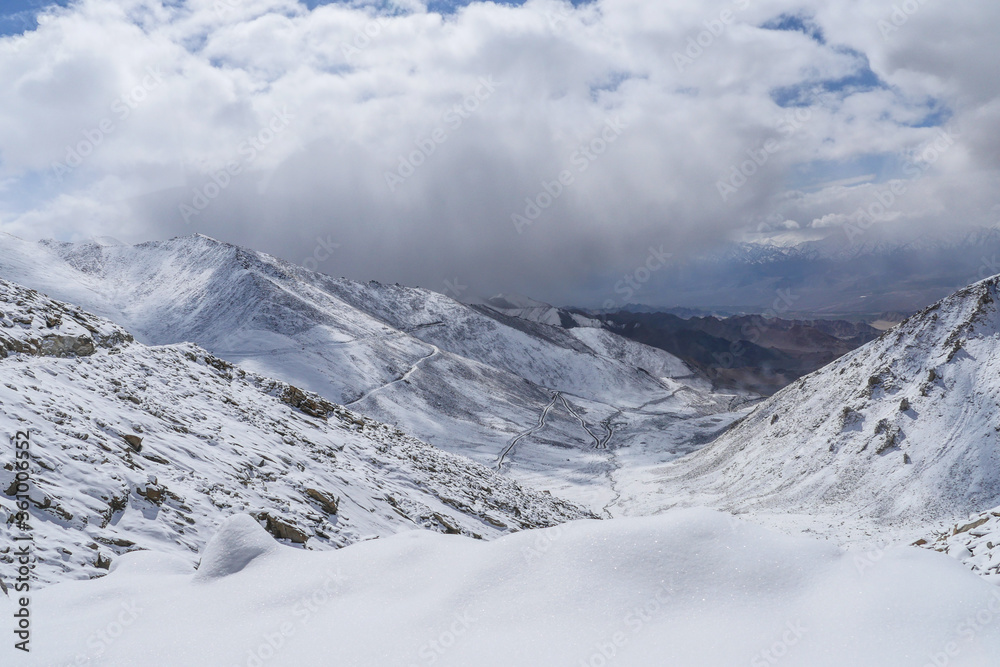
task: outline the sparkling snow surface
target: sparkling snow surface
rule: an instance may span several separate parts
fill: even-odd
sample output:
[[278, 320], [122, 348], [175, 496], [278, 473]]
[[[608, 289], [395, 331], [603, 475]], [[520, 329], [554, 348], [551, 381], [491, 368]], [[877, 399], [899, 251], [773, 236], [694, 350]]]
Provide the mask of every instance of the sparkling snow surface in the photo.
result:
[[[891, 549], [872, 565], [825, 543], [781, 535], [705, 510], [679, 510], [651, 518], [574, 522], [560, 528], [524, 532], [487, 542], [420, 531], [353, 545], [334, 552], [309, 552], [267, 545], [269, 538], [252, 519], [232, 517], [205, 549], [200, 571], [152, 552], [130, 554], [104, 579], [55, 585], [34, 596], [36, 630], [30, 659], [15, 664], [194, 667], [339, 665], [360, 666], [654, 665], [712, 667], [779, 665], [810, 667], [916, 667], [938, 665], [989, 667], [1000, 653], [1000, 592], [942, 554], [911, 548]], [[1, 663], [11, 665], [7, 641], [0, 650]], [[0, 595], [0, 614], [8, 617], [7, 600]]]

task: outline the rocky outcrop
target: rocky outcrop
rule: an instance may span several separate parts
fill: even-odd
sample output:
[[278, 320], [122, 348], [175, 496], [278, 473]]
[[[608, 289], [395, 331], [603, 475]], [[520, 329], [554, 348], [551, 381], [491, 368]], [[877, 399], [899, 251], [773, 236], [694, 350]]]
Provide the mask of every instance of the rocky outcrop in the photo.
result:
[[123, 329], [110, 322], [63, 303], [52, 300], [36, 291], [0, 279], [0, 358], [16, 354], [56, 357], [83, 357], [93, 355], [99, 347], [113, 348], [133, 341], [132, 336]]
[[305, 492], [306, 496], [316, 501], [327, 514], [336, 515], [338, 511], [339, 500], [331, 495], [322, 492], [308, 487]]
[[305, 532], [290, 523], [267, 512], [261, 512], [254, 515], [256, 519], [265, 523], [264, 528], [273, 536], [278, 539], [286, 539], [293, 543], [302, 544], [306, 543], [309, 537]]
[[280, 395], [280, 399], [287, 404], [311, 416], [324, 419], [336, 408], [335, 404], [320, 397], [314, 394], [307, 394], [295, 386], [288, 385], [284, 392]]
[[93, 354], [96, 350], [93, 340], [88, 336], [71, 336], [49, 335], [40, 338], [28, 337], [17, 339], [0, 332], [0, 352], [4, 358], [12, 353], [42, 356], [63, 357], [86, 356]]

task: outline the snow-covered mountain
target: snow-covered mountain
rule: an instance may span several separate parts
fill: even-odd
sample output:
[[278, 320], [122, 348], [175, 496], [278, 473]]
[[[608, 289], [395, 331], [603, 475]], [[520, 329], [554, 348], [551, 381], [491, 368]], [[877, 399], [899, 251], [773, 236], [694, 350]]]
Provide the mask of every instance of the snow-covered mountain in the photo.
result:
[[534, 300], [527, 297], [500, 294], [489, 299], [477, 309], [487, 313], [491, 311], [511, 317], [567, 330], [570, 335], [581, 342], [599, 357], [612, 359], [646, 372], [654, 377], [663, 378], [684, 379], [689, 386], [705, 389], [709, 387], [708, 383], [701, 382], [690, 366], [674, 355], [654, 347], [635, 342], [608, 330], [605, 323], [599, 319]]
[[499, 294], [486, 300], [484, 305], [492, 309], [505, 314], [527, 320], [564, 328], [583, 327], [602, 327], [601, 323], [593, 318], [526, 297], [519, 295]]
[[32, 244], [4, 234], [0, 239], [0, 275], [83, 307], [123, 325], [142, 343], [158, 345], [192, 342], [243, 369], [282, 380], [390, 424], [435, 445], [511, 472], [516, 478], [599, 510], [615, 502], [616, 448], [634, 443], [668, 460], [699, 446], [736, 417], [744, 397], [717, 395], [672, 355], [603, 333], [575, 332], [514, 317], [484, 306], [471, 307], [429, 290], [338, 279], [309, 271], [273, 257], [198, 235], [132, 246], [102, 242]]
[[[232, 366], [190, 343], [148, 348], [115, 324], [10, 282], [0, 280], [0, 430], [11, 435], [30, 430], [30, 467], [15, 470], [13, 455], [4, 459], [0, 477], [0, 581], [13, 582], [17, 565], [11, 551], [20, 523], [33, 540], [34, 576], [42, 583], [100, 575], [124, 552], [149, 548], [192, 564], [220, 523], [233, 513], [251, 513], [281, 539], [319, 551], [416, 528], [488, 538], [527, 528], [552, 525], [591, 514], [550, 495], [526, 490], [494, 470], [445, 452], [296, 387]], [[19, 515], [18, 502], [27, 503], [27, 521]]]
[[741, 512], [790, 513], [828, 517], [831, 524], [866, 522], [902, 528], [962, 519], [1000, 503], [1000, 276], [975, 283], [917, 314], [883, 336], [782, 390], [710, 445], [690, 457], [664, 466], [660, 480], [687, 502], [725, 507]]
[[883, 233], [877, 228], [866, 230], [856, 230], [862, 233], [855, 236], [842, 230], [837, 230], [821, 238], [792, 243], [782, 240], [778, 242], [769, 241], [733, 242], [697, 258], [704, 261], [728, 262], [735, 261], [747, 264], [765, 264], [793, 259], [814, 260], [847, 260], [865, 257], [884, 257], [909, 252], [938, 252], [958, 249], [965, 250], [972, 248], [988, 249], [1000, 246], [1000, 228], [992, 227], [962, 228], [955, 230], [945, 230], [935, 233], [906, 234], [890, 227]]
[[[735, 424], [740, 397], [716, 395], [677, 358], [591, 326], [564, 328], [485, 306], [469, 307], [425, 290], [336, 280], [202, 236], [151, 244], [29, 244], [7, 238], [0, 249], [0, 272], [95, 305], [120, 323], [0, 279], [0, 424], [7, 433], [29, 430], [32, 458], [26, 475], [10, 461], [0, 473], [0, 582], [15, 579], [14, 537], [30, 536], [40, 590], [32, 591], [32, 654], [15, 654], [11, 641], [0, 646], [0, 664], [318, 665], [334, 654], [342, 664], [522, 664], [879, 665], [990, 665], [1000, 648], [994, 620], [1000, 596], [981, 576], [1000, 578], [1000, 509], [1000, 472], [996, 415], [1000, 406], [1000, 277], [976, 283], [781, 392]], [[830, 534], [925, 535], [917, 549], [900, 546], [864, 551], [772, 532], [705, 509], [677, 510], [678, 503], [722, 507], [768, 523], [781, 516]], [[387, 417], [490, 465], [440, 450], [364, 413]], [[608, 514], [663, 514], [595, 522], [596, 513], [556, 497], [567, 490]], [[17, 600], [0, 593], [0, 614], [11, 619]], [[294, 376], [321, 388], [326, 396], [286, 381]], [[526, 490], [506, 472], [553, 492]], [[941, 523], [983, 512], [942, 532]]]

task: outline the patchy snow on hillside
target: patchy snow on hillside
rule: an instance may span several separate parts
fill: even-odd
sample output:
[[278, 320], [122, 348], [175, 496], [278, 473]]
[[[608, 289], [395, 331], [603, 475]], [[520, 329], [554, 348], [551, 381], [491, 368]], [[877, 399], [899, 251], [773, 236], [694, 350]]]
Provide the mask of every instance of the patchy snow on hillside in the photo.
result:
[[685, 387], [689, 389], [697, 387], [708, 393], [711, 388], [709, 382], [696, 376], [693, 370], [677, 357], [662, 350], [632, 341], [601, 328], [573, 328], [569, 332], [600, 356], [610, 358], [640, 369], [663, 382], [669, 383], [673, 380], [675, 388]]
[[575, 327], [602, 328], [601, 322], [593, 318], [553, 306], [522, 295], [499, 294], [486, 300], [484, 305], [494, 310], [509, 316], [558, 327]]
[[822, 530], [839, 534], [887, 528], [904, 532], [940, 521], [957, 521], [1000, 504], [1000, 312], [997, 308], [999, 276], [975, 284], [930, 307], [865, 346], [779, 392], [709, 446], [688, 458], [663, 466], [659, 480], [680, 503], [709, 505], [757, 515], [798, 515], [792, 523], [826, 525]]
[[[513, 530], [557, 524], [590, 513], [548, 495], [524, 490], [492, 469], [437, 449], [382, 424], [284, 383], [241, 370], [190, 344], [150, 347], [137, 343], [119, 326], [6, 281], [0, 281], [0, 345], [8, 355], [0, 361], [0, 429], [12, 437], [16, 431], [30, 430], [32, 465], [24, 493], [30, 500], [29, 521], [39, 561], [35, 574], [42, 583], [101, 574], [120, 554], [137, 549], [156, 549], [191, 563], [222, 520], [233, 513], [250, 512], [277, 537], [310, 549], [328, 549], [417, 527], [488, 538]], [[0, 523], [10, 525], [17, 513], [14, 460], [0, 460]], [[0, 580], [12, 581], [12, 532], [0, 532]]]
[[[0, 649], [0, 662], [6, 665], [96, 664], [119, 667], [151, 664], [166, 667], [343, 665], [348, 667], [438, 665], [502, 667], [513, 665], [652, 665], [834, 667], [988, 666], [1000, 655], [1000, 592], [943, 555], [906, 547], [886, 551], [878, 562], [861, 568], [859, 556], [822, 542], [784, 536], [705, 510], [682, 510], [651, 518], [573, 522], [553, 529], [525, 531], [489, 542], [416, 530], [330, 552], [307, 552], [277, 545], [249, 516], [231, 516], [202, 551], [200, 567], [151, 551], [122, 556], [108, 576], [94, 581], [64, 583], [39, 591], [33, 602], [35, 629], [30, 656], [15, 657], [8, 641]], [[8, 600], [0, 595], [0, 616], [9, 617]]]
[[925, 531], [913, 544], [945, 553], [965, 564], [969, 569], [995, 584], [1000, 585], [1000, 507], [972, 515], [960, 522], [939, 526], [934, 530]]
[[641, 509], [622, 507], [616, 483], [620, 450], [641, 442], [645, 459], [658, 465], [703, 445], [718, 428], [703, 419], [712, 414], [727, 424], [742, 416], [745, 397], [715, 394], [677, 358], [599, 330], [570, 330], [509, 316], [485, 307], [466, 305], [426, 289], [351, 281], [315, 273], [273, 257], [197, 235], [131, 246], [100, 243], [31, 243], [0, 234], [0, 275], [79, 305], [122, 325], [144, 344], [161, 345], [192, 342], [246, 371], [279, 379], [398, 428], [440, 448], [472, 458], [538, 490], [546, 490], [607, 515]]

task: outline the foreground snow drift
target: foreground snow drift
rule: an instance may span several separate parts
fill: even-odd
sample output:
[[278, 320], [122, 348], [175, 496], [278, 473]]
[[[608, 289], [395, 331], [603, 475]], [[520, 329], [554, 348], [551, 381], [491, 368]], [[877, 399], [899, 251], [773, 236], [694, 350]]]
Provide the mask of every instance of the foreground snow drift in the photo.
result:
[[[779, 535], [697, 508], [651, 518], [577, 522], [541, 531], [527, 531], [489, 542], [417, 531], [353, 545], [334, 552], [306, 552], [276, 545], [250, 517], [232, 517], [206, 547], [197, 573], [167, 556], [138, 551], [121, 558], [110, 575], [95, 581], [62, 583], [39, 592], [33, 600], [34, 633], [31, 656], [0, 654], [0, 664], [57, 665], [67, 664], [220, 666], [305, 665], [697, 665], [853, 665], [991, 665], [1000, 651], [1000, 592], [946, 556], [912, 548], [893, 549], [875, 556], [841, 551], [825, 543]], [[0, 607], [11, 603], [0, 595]]]

